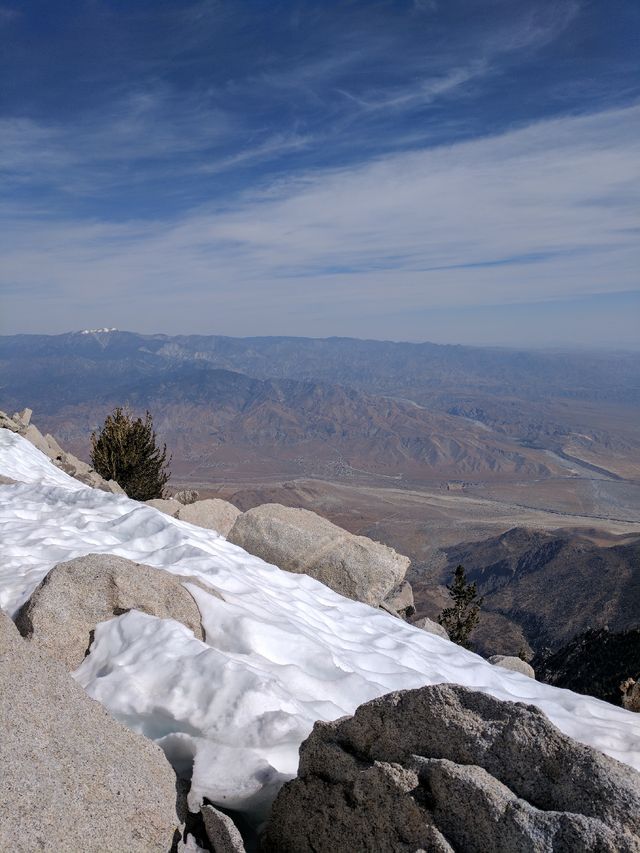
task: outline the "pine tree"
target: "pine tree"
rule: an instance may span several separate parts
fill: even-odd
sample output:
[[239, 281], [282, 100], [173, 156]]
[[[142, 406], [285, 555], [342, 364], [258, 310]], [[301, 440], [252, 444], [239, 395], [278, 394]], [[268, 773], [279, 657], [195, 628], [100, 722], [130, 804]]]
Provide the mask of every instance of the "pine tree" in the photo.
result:
[[447, 631], [451, 640], [467, 649], [471, 648], [469, 638], [479, 621], [479, 615], [484, 599], [478, 596], [475, 582], [467, 583], [465, 568], [459, 564], [455, 570], [453, 583], [446, 586], [453, 603], [451, 607], [443, 609], [437, 620]]
[[147, 411], [144, 419], [135, 417], [125, 409], [118, 407], [107, 417], [101, 430], [91, 436], [91, 462], [97, 473], [106, 479], [113, 479], [121, 486], [130, 498], [141, 501], [162, 497], [164, 488], [170, 477], [168, 465], [166, 444], [162, 448], [158, 445], [151, 414]]

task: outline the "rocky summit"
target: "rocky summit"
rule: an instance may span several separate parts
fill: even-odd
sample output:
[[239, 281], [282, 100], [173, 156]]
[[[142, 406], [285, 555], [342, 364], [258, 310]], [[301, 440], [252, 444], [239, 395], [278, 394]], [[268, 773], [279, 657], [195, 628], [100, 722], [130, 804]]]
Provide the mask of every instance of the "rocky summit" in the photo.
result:
[[276, 800], [264, 838], [264, 849], [270, 853], [330, 852], [351, 850], [396, 853], [412, 851], [486, 853], [541, 853], [545, 851], [589, 851], [637, 853], [640, 848], [640, 778], [636, 772], [561, 733], [536, 707], [519, 703], [503, 702], [460, 686], [440, 685], [393, 693], [361, 706], [352, 717], [317, 725], [301, 748], [298, 778], [284, 786]]

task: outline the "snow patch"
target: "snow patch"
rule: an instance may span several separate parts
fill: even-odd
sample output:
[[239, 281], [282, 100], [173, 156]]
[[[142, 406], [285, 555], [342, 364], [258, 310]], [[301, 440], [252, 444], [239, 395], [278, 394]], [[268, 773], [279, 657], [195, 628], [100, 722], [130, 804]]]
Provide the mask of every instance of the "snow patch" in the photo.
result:
[[0, 524], [3, 530], [3, 558], [0, 564], [0, 607], [12, 614], [56, 563], [89, 553], [112, 553], [178, 574], [196, 576], [223, 595], [224, 601], [191, 584], [185, 584], [200, 607], [206, 640], [202, 642], [181, 624], [133, 611], [97, 626], [91, 652], [74, 675], [84, 688], [126, 725], [158, 742], [180, 772], [194, 775], [189, 805], [196, 810], [204, 795], [215, 804], [244, 811], [251, 820], [260, 821], [281, 784], [296, 773], [299, 746], [317, 719], [330, 720], [352, 712], [363, 702], [390, 691], [444, 682], [458, 683], [503, 699], [538, 705], [562, 731], [640, 770], [640, 716], [589, 697], [555, 688], [498, 667], [448, 641], [414, 628], [383, 612], [342, 597], [308, 576], [283, 572], [231, 544], [215, 533], [170, 517], [126, 497], [93, 490], [64, 475], [22, 437], [0, 429], [0, 472], [24, 484], [0, 487]]

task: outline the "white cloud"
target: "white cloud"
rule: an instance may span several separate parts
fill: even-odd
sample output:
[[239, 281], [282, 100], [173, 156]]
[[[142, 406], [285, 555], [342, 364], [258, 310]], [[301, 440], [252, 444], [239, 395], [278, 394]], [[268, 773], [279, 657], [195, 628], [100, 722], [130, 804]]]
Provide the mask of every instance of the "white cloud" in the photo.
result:
[[[78, 320], [61, 326], [66, 329], [92, 319], [119, 327], [172, 328], [202, 329], [207, 317], [216, 318], [217, 329], [241, 332], [240, 319], [256, 318], [249, 331], [305, 333], [316, 315], [323, 317], [328, 335], [336, 318], [353, 317], [351, 334], [367, 334], [367, 324], [393, 314], [396, 326], [387, 336], [403, 337], [402, 328], [416, 314], [433, 308], [578, 298], [592, 294], [638, 290], [640, 262], [637, 233], [640, 204], [640, 106], [593, 115], [547, 121], [494, 137], [432, 149], [391, 155], [353, 168], [313, 171], [244, 195], [223, 209], [199, 209], [173, 222], [134, 222], [117, 225], [81, 222], [49, 223], [39, 218], [5, 222], [0, 280], [13, 294], [4, 309], [22, 329], [33, 314], [33, 292], [40, 292], [56, 309], [41, 316], [39, 328], [45, 329], [57, 310], [78, 311]], [[98, 307], [110, 312], [108, 316], [85, 313]]]

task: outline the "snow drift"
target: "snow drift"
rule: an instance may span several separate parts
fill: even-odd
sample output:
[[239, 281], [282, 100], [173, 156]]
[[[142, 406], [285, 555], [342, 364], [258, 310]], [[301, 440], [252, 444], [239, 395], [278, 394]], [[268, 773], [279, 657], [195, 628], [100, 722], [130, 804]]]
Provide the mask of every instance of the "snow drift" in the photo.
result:
[[0, 516], [3, 550], [0, 566], [0, 608], [13, 615], [54, 564], [89, 553], [112, 553], [177, 574], [192, 574], [223, 595], [224, 601], [186, 583], [201, 612], [206, 641], [199, 641], [183, 624], [132, 611], [97, 626], [91, 652], [74, 674], [79, 683], [126, 725], [158, 742], [181, 774], [192, 774], [191, 809], [197, 809], [204, 795], [214, 803], [245, 812], [250, 819], [260, 820], [283, 782], [297, 773], [298, 747], [318, 719], [328, 720], [352, 713], [360, 704], [390, 691], [444, 682], [461, 684], [505, 700], [523, 701], [540, 707], [560, 730], [640, 770], [640, 716], [600, 701], [549, 686], [491, 665], [473, 653], [362, 604], [344, 598], [307, 576], [286, 573], [228, 543], [214, 532], [190, 525], [123, 497], [91, 489], [62, 473], [21, 436], [0, 429], [0, 473], [21, 482], [0, 488]]

